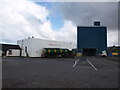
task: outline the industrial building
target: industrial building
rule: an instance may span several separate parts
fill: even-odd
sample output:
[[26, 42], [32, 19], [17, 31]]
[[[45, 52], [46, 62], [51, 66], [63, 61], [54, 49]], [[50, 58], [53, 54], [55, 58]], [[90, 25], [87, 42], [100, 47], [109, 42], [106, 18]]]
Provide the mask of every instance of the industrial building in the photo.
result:
[[94, 22], [94, 26], [77, 26], [77, 49], [79, 53], [82, 53], [82, 55], [87, 56], [94, 56], [99, 54], [103, 51], [105, 50], [106, 52], [107, 48], [107, 27], [105, 26], [101, 26], [99, 21], [95, 21], [97, 22]]
[[0, 44], [0, 56], [21, 56], [21, 52], [20, 54], [21, 48], [18, 46], [20, 45], [7, 44]]
[[29, 36], [29, 38], [21, 40], [18, 40], [17, 43], [20, 47], [22, 49], [22, 53], [21, 56], [28, 57], [42, 57], [44, 47], [45, 48], [56, 48], [67, 49], [72, 50], [74, 48], [74, 44], [71, 42], [64, 42], [49, 40], [39, 39], [32, 37], [31, 39]]

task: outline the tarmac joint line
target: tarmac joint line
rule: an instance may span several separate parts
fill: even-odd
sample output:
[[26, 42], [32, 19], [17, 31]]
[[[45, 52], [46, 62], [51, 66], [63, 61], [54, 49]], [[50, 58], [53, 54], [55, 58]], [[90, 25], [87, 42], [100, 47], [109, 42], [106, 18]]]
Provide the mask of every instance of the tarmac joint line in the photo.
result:
[[86, 59], [91, 66], [97, 71], [98, 70], [86, 57]]
[[74, 68], [76, 65], [79, 60], [80, 59], [76, 60], [73, 66]]

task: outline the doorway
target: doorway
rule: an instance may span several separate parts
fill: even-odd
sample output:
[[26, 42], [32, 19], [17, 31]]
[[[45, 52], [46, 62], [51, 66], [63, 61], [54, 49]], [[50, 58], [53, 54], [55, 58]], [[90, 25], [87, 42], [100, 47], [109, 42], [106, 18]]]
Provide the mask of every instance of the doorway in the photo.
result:
[[83, 56], [96, 56], [97, 54], [96, 50], [97, 52], [96, 48], [83, 48], [83, 54], [82, 52]]

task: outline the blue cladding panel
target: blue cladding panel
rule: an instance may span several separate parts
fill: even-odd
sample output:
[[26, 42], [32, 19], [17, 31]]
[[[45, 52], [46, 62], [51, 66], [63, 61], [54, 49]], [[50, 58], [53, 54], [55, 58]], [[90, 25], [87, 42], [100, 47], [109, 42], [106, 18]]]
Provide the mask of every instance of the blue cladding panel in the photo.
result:
[[103, 52], [102, 51], [107, 49], [107, 28], [105, 27], [77, 27], [77, 48], [80, 53], [83, 47], [84, 48], [96, 48], [97, 49], [97, 53]]

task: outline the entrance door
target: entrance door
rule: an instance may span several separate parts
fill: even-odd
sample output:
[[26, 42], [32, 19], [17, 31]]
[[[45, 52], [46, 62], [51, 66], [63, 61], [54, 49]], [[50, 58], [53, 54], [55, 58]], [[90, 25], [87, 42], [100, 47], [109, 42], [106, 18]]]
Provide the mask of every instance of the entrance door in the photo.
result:
[[96, 56], [96, 49], [94, 48], [83, 48], [83, 54], [82, 52], [83, 56]]
[[26, 57], [28, 57], [28, 52], [27, 47], [25, 47]]

